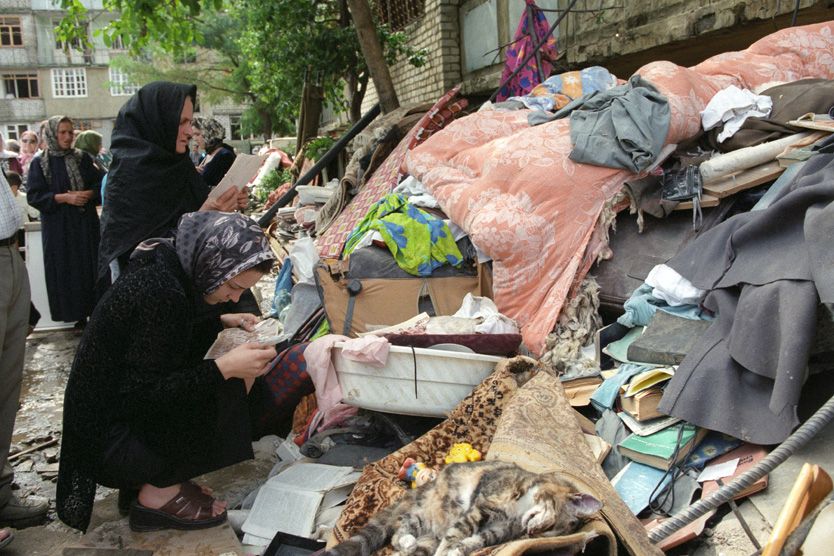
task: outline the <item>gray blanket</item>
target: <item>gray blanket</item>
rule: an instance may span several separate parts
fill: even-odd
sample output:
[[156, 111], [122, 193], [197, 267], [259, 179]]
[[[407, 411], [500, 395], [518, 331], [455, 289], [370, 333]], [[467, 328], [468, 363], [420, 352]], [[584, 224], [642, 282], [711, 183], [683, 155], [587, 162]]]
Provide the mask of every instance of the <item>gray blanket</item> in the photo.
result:
[[713, 430], [717, 430], [753, 443], [774, 444], [783, 441], [798, 423], [796, 411], [816, 333], [818, 307], [821, 302], [831, 309], [834, 305], [834, 154], [821, 154], [811, 159], [766, 210], [739, 214], [704, 234], [669, 261], [669, 265], [698, 286], [710, 292], [704, 302], [707, 308], [718, 313], [718, 318], [685, 359], [666, 390], [658, 410]]

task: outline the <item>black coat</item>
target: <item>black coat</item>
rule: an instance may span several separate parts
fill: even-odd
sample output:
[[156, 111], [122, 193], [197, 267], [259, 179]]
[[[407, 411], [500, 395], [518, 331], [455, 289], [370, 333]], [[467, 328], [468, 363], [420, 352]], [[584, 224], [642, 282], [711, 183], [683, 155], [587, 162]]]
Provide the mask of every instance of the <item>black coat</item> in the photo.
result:
[[79, 165], [81, 176], [87, 188], [95, 192], [94, 197], [83, 207], [55, 202], [54, 195], [70, 191], [70, 180], [63, 157], [51, 156], [50, 163], [52, 174], [51, 183], [47, 183], [41, 167], [40, 156], [35, 157], [30, 165], [27, 184], [27, 202], [41, 212], [45, 280], [52, 320], [72, 322], [86, 318], [91, 314], [98, 298], [96, 293], [97, 263], [100, 229], [96, 207], [101, 201], [101, 183], [104, 173], [95, 168], [92, 157], [84, 155]]
[[[68, 525], [85, 531], [89, 523], [98, 476], [108, 436], [115, 427], [127, 428], [148, 448], [161, 457], [182, 466], [199, 467], [202, 461], [211, 459], [212, 440], [216, 433], [216, 415], [220, 388], [228, 385], [213, 360], [204, 360], [203, 356], [222, 327], [216, 312], [209, 312], [186, 276], [175, 253], [171, 249], [159, 247], [151, 257], [132, 262], [128, 270], [107, 291], [96, 308], [83, 336], [74, 360], [65, 395], [60, 465], [56, 497], [58, 516]], [[243, 380], [231, 379], [240, 385], [234, 389], [234, 405], [227, 410], [246, 412], [246, 392]], [[250, 437], [244, 440], [251, 454]]]

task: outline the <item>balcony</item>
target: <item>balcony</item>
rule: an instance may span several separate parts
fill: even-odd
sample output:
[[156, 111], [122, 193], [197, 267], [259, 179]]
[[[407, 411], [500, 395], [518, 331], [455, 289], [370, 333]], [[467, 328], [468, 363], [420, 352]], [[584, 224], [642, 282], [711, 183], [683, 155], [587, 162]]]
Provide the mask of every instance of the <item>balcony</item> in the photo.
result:
[[39, 121], [47, 118], [43, 99], [38, 98], [36, 99], [4, 99], [0, 104], [0, 121]]

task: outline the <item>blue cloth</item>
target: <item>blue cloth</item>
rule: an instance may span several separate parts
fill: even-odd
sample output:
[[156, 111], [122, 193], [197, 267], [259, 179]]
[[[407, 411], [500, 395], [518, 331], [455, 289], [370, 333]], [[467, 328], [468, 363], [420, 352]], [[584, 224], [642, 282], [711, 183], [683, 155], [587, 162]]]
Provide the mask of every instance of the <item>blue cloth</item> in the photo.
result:
[[605, 380], [590, 397], [591, 404], [601, 412], [607, 409], [612, 408], [622, 386], [628, 382], [632, 377], [642, 372], [656, 368], [653, 366], [631, 364], [622, 364], [615, 375]]
[[632, 293], [631, 297], [624, 304], [625, 313], [618, 318], [617, 322], [630, 328], [636, 326], [648, 326], [656, 310], [660, 309], [674, 315], [695, 320], [704, 320], [713, 321], [714, 317], [708, 315], [696, 305], [670, 306], [664, 301], [652, 295], [653, 287], [644, 283]]
[[292, 265], [291, 260], [288, 256], [284, 261], [278, 276], [276, 279], [272, 307], [272, 312], [270, 316], [274, 317], [278, 317], [284, 308], [290, 304], [290, 293], [292, 289]]
[[556, 99], [551, 95], [562, 95], [571, 100], [579, 99], [571, 94], [575, 87], [566, 87], [566, 80], [576, 79], [577, 73], [581, 83], [581, 95], [589, 94], [596, 91], [605, 90], [617, 85], [617, 78], [606, 69], [600, 66], [592, 66], [576, 72], [570, 72], [553, 76], [549, 78], [537, 87], [547, 91], [546, 94], [515, 96], [508, 99], [522, 102], [528, 109], [551, 111], [556, 105]]

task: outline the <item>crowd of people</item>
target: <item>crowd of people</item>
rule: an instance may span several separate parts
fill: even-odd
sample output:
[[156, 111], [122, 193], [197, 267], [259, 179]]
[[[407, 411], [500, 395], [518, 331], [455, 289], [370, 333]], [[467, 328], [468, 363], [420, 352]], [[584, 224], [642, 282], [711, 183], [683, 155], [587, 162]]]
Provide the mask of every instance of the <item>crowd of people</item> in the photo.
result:
[[[74, 322], [80, 341], [66, 388], [56, 506], [60, 520], [83, 531], [90, 523], [97, 484], [119, 489], [119, 506], [137, 532], [164, 528], [197, 529], [214, 526], [226, 519], [226, 503], [213, 497], [210, 490], [192, 482], [193, 477], [252, 457], [247, 395], [255, 379], [265, 374], [276, 355], [274, 347], [248, 343], [213, 361], [202, 357], [221, 328], [240, 327], [251, 331], [261, 315], [250, 290], [270, 268], [275, 257], [261, 228], [250, 218], [236, 211], [248, 207], [249, 191], [232, 188], [217, 199], [208, 195], [235, 160], [234, 149], [225, 143], [224, 127], [213, 118], [194, 117], [196, 86], [157, 81], [144, 86], [122, 106], [115, 121], [109, 152], [102, 147], [102, 136], [92, 130], [77, 134], [70, 116], [56, 115], [43, 122], [39, 133], [25, 131], [17, 144], [0, 141], [0, 271], [4, 286], [0, 291], [0, 464], [0, 526], [26, 526], [44, 518], [49, 502], [31, 497], [20, 499], [12, 494], [13, 471], [8, 459], [21, 385], [26, 337], [32, 331], [29, 277], [18, 247], [19, 230], [27, 219], [40, 219], [43, 241], [44, 269], [50, 313], [54, 321]], [[12, 540], [11, 531], [1, 529], [0, 548]]]

